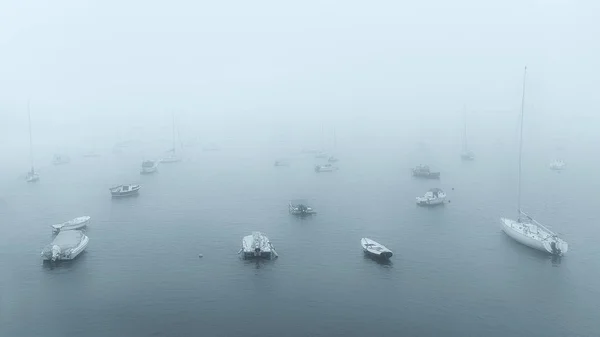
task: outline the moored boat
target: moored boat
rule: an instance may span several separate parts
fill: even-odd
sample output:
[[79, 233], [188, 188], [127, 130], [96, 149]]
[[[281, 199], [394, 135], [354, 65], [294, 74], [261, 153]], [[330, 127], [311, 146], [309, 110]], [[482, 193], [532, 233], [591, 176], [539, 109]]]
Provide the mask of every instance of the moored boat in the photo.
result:
[[244, 236], [242, 240], [242, 249], [239, 251], [244, 259], [257, 258], [263, 258], [270, 259], [274, 258], [278, 256], [267, 236], [266, 236], [260, 232], [254, 232], [250, 235]]
[[412, 169], [412, 172], [413, 176], [418, 177], [432, 179], [439, 179], [440, 177], [440, 172], [431, 172], [429, 167], [426, 165], [420, 165]]
[[53, 164], [56, 165], [66, 164], [70, 162], [70, 157], [66, 155], [56, 154], [55, 154], [52, 161]]
[[560, 171], [564, 169], [566, 165], [564, 161], [560, 160], [554, 160], [549, 166], [549, 167], [551, 170]]
[[65, 222], [60, 224], [51, 225], [53, 232], [56, 232], [68, 230], [75, 230], [80, 229], [86, 227], [89, 222], [91, 218], [90, 216], [81, 216]]
[[393, 252], [384, 246], [375, 241], [368, 238], [361, 238], [361, 245], [363, 248], [364, 253], [369, 255], [373, 257], [384, 259], [388, 259], [393, 256]]
[[124, 197], [136, 195], [138, 194], [141, 187], [140, 185], [118, 185], [120, 186], [116, 186], [109, 189], [111, 193], [112, 197]]
[[312, 207], [308, 206], [306, 201], [304, 200], [293, 200], [289, 202], [288, 207], [289, 213], [293, 215], [304, 216], [309, 215], [313, 215], [317, 213]]
[[60, 231], [54, 238], [51, 244], [47, 246], [42, 250], [41, 255], [44, 261], [50, 261], [71, 260], [75, 258], [85, 250], [89, 242], [89, 238], [81, 231], [77, 230]]
[[446, 198], [445, 192], [438, 188], [433, 188], [428, 191], [421, 197], [416, 197], [416, 201], [417, 205], [424, 206], [431, 206], [443, 204]]
[[333, 172], [338, 170], [339, 169], [331, 164], [325, 164], [323, 165], [316, 165], [315, 168], [315, 172]]
[[158, 167], [159, 161], [155, 160], [144, 160], [142, 163], [140, 173], [143, 174], [148, 174], [156, 172]]

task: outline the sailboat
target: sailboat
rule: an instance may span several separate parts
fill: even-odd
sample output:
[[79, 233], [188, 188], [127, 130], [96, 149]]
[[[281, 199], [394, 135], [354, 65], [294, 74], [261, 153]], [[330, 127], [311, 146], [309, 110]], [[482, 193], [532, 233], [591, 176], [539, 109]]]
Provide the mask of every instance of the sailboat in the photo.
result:
[[517, 220], [513, 220], [508, 218], [501, 218], [502, 229], [507, 235], [523, 245], [557, 256], [561, 256], [568, 252], [568, 244], [555, 233], [525, 213], [521, 209], [521, 179], [523, 131], [523, 122], [525, 95], [525, 86], [526, 72], [527, 68], [525, 67], [523, 82], [523, 90], [520, 121], [519, 161], [518, 182]]
[[473, 152], [468, 149], [467, 136], [466, 114], [466, 109], [463, 110], [464, 119], [463, 138], [463, 148], [461, 154], [461, 159], [463, 160], [467, 160], [469, 161], [474, 160], [474, 156]]
[[176, 137], [175, 120], [174, 115], [173, 113], [172, 126], [172, 130], [173, 146], [168, 152], [168, 154], [165, 158], [161, 159], [161, 163], [173, 163], [181, 161], [181, 159], [176, 150]]
[[33, 159], [33, 155], [32, 134], [31, 124], [30, 107], [30, 103], [28, 100], [28, 107], [27, 105], [28, 113], [29, 131], [30, 149], [30, 153], [31, 169], [26, 175], [26, 181], [29, 182], [37, 182], [40, 178], [38, 173], [34, 170]]

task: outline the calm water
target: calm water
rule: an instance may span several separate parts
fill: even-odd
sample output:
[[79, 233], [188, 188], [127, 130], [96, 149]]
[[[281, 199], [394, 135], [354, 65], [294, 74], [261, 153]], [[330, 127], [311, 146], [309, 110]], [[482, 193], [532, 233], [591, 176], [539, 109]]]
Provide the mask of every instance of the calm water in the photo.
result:
[[[414, 180], [408, 170], [423, 158], [411, 152], [394, 158], [340, 153], [340, 172], [317, 174], [311, 169], [316, 160], [309, 155], [292, 156], [290, 167], [273, 168], [273, 156], [224, 152], [197, 152], [180, 163], [161, 166], [156, 175], [140, 176], [138, 156], [105, 154], [98, 158], [74, 158], [70, 165], [44, 167], [39, 184], [27, 184], [12, 172], [1, 181], [0, 210], [2, 231], [0, 269], [0, 336], [364, 336], [598, 336], [600, 311], [600, 232], [596, 209], [599, 202], [597, 174], [591, 168], [571, 166], [561, 174], [548, 171], [546, 161], [533, 159], [528, 164], [524, 194], [526, 209], [563, 234], [571, 246], [570, 254], [559, 261], [516, 244], [500, 231], [499, 216], [515, 216], [515, 163], [497, 156], [479, 156], [474, 163], [461, 163], [456, 153], [440, 155], [427, 163], [443, 170], [440, 182]], [[82, 215], [91, 215], [88, 250], [74, 261], [53, 267], [41, 264], [38, 251], [52, 239], [49, 225]], [[281, 256], [276, 261], [251, 262], [238, 259], [241, 237], [256, 229], [267, 233]], [[389, 264], [381, 264], [363, 256], [359, 241], [365, 235], [386, 245], [396, 253]], [[413, 199], [435, 185], [446, 190], [452, 203], [433, 209], [417, 208]], [[286, 206], [288, 199], [308, 198], [320, 214], [304, 220], [289, 216]], [[144, 185], [138, 198], [111, 200], [107, 187], [122, 182], [139, 182]]]

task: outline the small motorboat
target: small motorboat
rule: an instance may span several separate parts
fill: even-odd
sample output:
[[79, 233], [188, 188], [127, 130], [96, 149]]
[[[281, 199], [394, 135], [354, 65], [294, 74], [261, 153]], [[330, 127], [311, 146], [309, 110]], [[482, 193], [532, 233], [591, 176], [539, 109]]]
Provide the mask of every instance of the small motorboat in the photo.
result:
[[142, 163], [140, 173], [143, 174], [150, 174], [156, 172], [159, 162], [158, 160], [144, 160]]
[[325, 164], [323, 165], [316, 165], [315, 168], [315, 172], [331, 172], [336, 171], [339, 169], [331, 164]]
[[32, 170], [28, 171], [25, 178], [27, 182], [37, 182], [39, 179], [40, 178], [38, 173], [33, 170], [33, 167]]
[[250, 235], [244, 236], [242, 240], [242, 248], [239, 253], [241, 253], [244, 259], [258, 258], [262, 258], [271, 259], [278, 257], [278, 255], [274, 249], [273, 246], [267, 237], [263, 234], [259, 232], [254, 232]]
[[425, 196], [416, 197], [416, 201], [417, 205], [424, 206], [431, 206], [443, 204], [446, 198], [445, 192], [438, 188], [432, 188], [423, 195]]
[[317, 213], [312, 207], [308, 206], [305, 200], [291, 200], [288, 205], [288, 209], [290, 214], [300, 216], [313, 215]]
[[329, 163], [334, 163], [338, 161], [338, 159], [334, 156], [333, 155], [329, 157], [328, 160]]
[[388, 259], [393, 256], [393, 252], [384, 246], [368, 238], [361, 238], [361, 244], [363, 248], [364, 253], [377, 258], [384, 259]]
[[66, 155], [55, 154], [52, 161], [53, 164], [56, 165], [66, 164], [70, 162], [70, 157]]
[[91, 218], [90, 216], [81, 216], [60, 224], [51, 225], [53, 232], [58, 232], [68, 230], [77, 230], [86, 227], [89, 222]]
[[85, 250], [89, 242], [89, 238], [81, 231], [77, 230], [60, 231], [54, 239], [51, 244], [47, 246], [42, 250], [41, 255], [44, 261], [50, 261], [71, 260], [77, 257], [79, 254]]
[[124, 197], [136, 195], [138, 194], [141, 187], [140, 185], [118, 185], [120, 186], [116, 186], [109, 189], [111, 193], [112, 197]]
[[412, 172], [413, 176], [418, 177], [432, 179], [439, 179], [440, 177], [440, 172], [431, 172], [429, 167], [426, 165], [420, 165], [412, 169]]
[[560, 160], [554, 160], [549, 166], [549, 167], [551, 170], [560, 171], [564, 169], [566, 165], [564, 161]]

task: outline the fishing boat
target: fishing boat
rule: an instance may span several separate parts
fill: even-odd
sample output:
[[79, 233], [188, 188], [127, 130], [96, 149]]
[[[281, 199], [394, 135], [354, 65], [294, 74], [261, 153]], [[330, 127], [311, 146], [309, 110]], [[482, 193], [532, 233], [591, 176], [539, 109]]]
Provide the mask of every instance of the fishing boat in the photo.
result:
[[121, 185], [113, 187], [109, 189], [113, 198], [124, 197], [132, 196], [138, 194], [141, 187], [140, 185], [133, 185], [129, 184], [131, 185]]
[[560, 160], [556, 160], [551, 163], [550, 163], [549, 167], [551, 170], [560, 171], [564, 169], [566, 165], [564, 161]]
[[331, 164], [324, 164], [322, 165], [316, 165], [315, 168], [315, 172], [333, 172], [338, 170], [339, 169]]
[[521, 107], [520, 122], [519, 158], [518, 163], [518, 188], [517, 211], [517, 219], [501, 218], [501, 228], [509, 237], [522, 244], [531, 248], [556, 256], [561, 256], [567, 253], [568, 249], [568, 245], [559, 235], [543, 225], [524, 212], [521, 207], [521, 190], [523, 133], [524, 112], [526, 73], [527, 68], [525, 68], [523, 79], [523, 87]]
[[173, 142], [172, 147], [171, 149], [167, 151], [167, 156], [161, 159], [161, 163], [173, 163], [180, 162], [181, 158], [177, 152], [176, 141], [176, 137], [175, 120], [174, 115], [173, 113], [172, 124], [172, 136]]
[[393, 256], [393, 252], [384, 246], [375, 241], [368, 238], [361, 238], [361, 245], [365, 254], [378, 258], [383, 259], [388, 259]]
[[60, 231], [54, 238], [52, 242], [42, 250], [41, 255], [44, 261], [52, 261], [52, 262], [64, 260], [71, 260], [75, 258], [85, 250], [89, 242], [89, 238], [81, 231], [77, 230], [69, 230], [67, 231]]
[[308, 206], [306, 201], [298, 199], [299, 200], [294, 200], [290, 201], [288, 205], [288, 209], [290, 214], [300, 216], [313, 215], [317, 213], [312, 207]]
[[445, 192], [438, 188], [433, 188], [429, 190], [421, 197], [416, 197], [416, 201], [417, 205], [422, 206], [431, 206], [444, 204], [446, 197]]
[[420, 165], [412, 169], [412, 172], [413, 176], [421, 178], [434, 179], [439, 179], [440, 177], [440, 172], [431, 172], [430, 169], [427, 165]]
[[140, 173], [143, 174], [150, 174], [156, 172], [159, 162], [158, 160], [144, 160], [142, 163]]
[[51, 225], [53, 232], [58, 232], [68, 230], [76, 230], [81, 229], [87, 226], [91, 218], [90, 216], [81, 216], [65, 222], [60, 224]]
[[56, 154], [55, 154], [52, 161], [52, 164], [57, 165], [68, 164], [70, 161], [70, 157], [66, 155]]
[[28, 171], [25, 178], [27, 182], [37, 182], [40, 178], [38, 173], [35, 171], [33, 161], [33, 153], [32, 134], [31, 123], [30, 108], [30, 104], [28, 100], [28, 107], [27, 105], [28, 115], [29, 132], [30, 148], [30, 155], [31, 167], [30, 171]]
[[262, 258], [271, 259], [278, 257], [278, 255], [272, 245], [267, 236], [266, 236], [260, 232], [254, 232], [250, 235], [244, 236], [242, 240], [242, 249], [239, 251], [244, 259], [258, 258]]
[[466, 109], [467, 108], [464, 108], [463, 111], [464, 118], [463, 139], [463, 147], [461, 153], [461, 159], [465, 161], [470, 161], [474, 160], [474, 153], [468, 148], [467, 133]]

